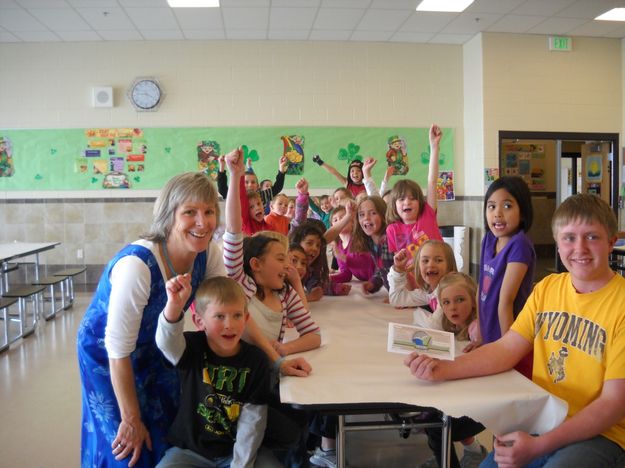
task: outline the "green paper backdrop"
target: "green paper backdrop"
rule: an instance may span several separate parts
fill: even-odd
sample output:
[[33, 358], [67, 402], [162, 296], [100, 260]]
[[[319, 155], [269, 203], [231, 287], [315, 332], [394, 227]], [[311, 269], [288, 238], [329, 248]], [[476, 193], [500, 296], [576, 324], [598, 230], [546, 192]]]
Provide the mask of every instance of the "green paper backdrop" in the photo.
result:
[[[87, 136], [88, 129], [0, 130], [0, 144], [2, 138], [8, 139], [15, 173], [9, 177], [0, 177], [0, 190], [11, 191], [56, 190], [102, 190], [105, 173], [111, 169], [111, 158], [117, 158], [117, 164], [127, 176], [131, 189], [159, 189], [171, 176], [181, 172], [198, 170], [197, 144], [204, 140], [218, 141], [221, 155], [238, 146], [245, 145], [258, 153], [259, 159], [252, 164], [259, 179], [274, 179], [284, 147], [281, 137], [287, 135], [300, 135], [304, 137], [304, 174], [312, 188], [334, 188], [339, 186], [338, 180], [312, 162], [312, 156], [318, 154], [346, 176], [347, 161], [338, 159], [339, 150], [352, 143], [360, 147], [358, 153], [363, 157], [372, 156], [379, 160], [373, 174], [378, 185], [385, 171], [389, 137], [397, 135], [405, 139], [410, 169], [407, 176], [425, 187], [427, 180], [427, 164], [429, 153], [428, 128], [306, 127], [275, 127], [163, 128], [121, 129], [113, 127], [109, 129], [90, 129], [96, 136]], [[453, 129], [442, 129], [440, 171], [453, 171], [454, 135]], [[114, 146], [107, 144], [106, 131], [111, 135], [134, 131], [133, 137], [116, 136]], [[285, 189], [293, 188], [298, 176], [287, 176]], [[100, 151], [100, 157], [85, 157], [85, 150]], [[94, 174], [94, 165], [106, 166], [104, 173]], [[102, 147], [90, 148], [89, 143], [94, 141], [103, 143]], [[81, 165], [85, 172], [79, 172]]]

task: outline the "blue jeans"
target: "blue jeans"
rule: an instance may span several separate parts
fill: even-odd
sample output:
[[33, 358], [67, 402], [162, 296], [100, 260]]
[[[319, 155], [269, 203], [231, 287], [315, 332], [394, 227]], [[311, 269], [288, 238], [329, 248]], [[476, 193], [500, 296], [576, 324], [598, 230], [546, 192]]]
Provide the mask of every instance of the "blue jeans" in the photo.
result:
[[[232, 456], [220, 457], [209, 459], [193, 451], [187, 449], [183, 449], [174, 446], [167, 450], [167, 451], [157, 466], [157, 468], [230, 468], [232, 460]], [[254, 466], [258, 468], [275, 468], [283, 466], [275, 458], [270, 451], [261, 447], [258, 451], [257, 457]]]
[[[553, 452], [538, 458], [525, 465], [525, 468], [594, 468], [598, 467], [607, 468], [618, 468], [624, 466], [625, 462], [625, 451], [617, 444], [602, 436], [596, 436], [596, 437], [565, 446]], [[497, 464], [494, 460], [494, 452], [493, 450], [480, 465], [480, 468], [497, 468]]]

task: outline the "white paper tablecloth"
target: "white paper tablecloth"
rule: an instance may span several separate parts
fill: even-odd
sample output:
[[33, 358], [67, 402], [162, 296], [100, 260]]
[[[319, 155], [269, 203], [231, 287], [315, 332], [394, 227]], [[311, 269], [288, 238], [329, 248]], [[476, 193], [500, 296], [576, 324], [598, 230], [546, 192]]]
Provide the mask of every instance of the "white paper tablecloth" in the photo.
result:
[[388, 322], [411, 323], [412, 309], [399, 310], [383, 302], [384, 293], [366, 297], [360, 292], [360, 284], [354, 283], [351, 294], [345, 297], [325, 297], [319, 302], [311, 303], [312, 316], [322, 329], [322, 347], [302, 354], [314, 368], [312, 373], [308, 378], [283, 377], [279, 388], [282, 402], [307, 405], [370, 403], [402, 403], [419, 406], [434, 407], [453, 417], [468, 416], [481, 422], [495, 434], [501, 434], [516, 430], [538, 433], [548, 431], [561, 423], [567, 412], [567, 404], [513, 370], [498, 375], [453, 381], [431, 383], [415, 379], [403, 364], [404, 355], [387, 352], [387, 338]]

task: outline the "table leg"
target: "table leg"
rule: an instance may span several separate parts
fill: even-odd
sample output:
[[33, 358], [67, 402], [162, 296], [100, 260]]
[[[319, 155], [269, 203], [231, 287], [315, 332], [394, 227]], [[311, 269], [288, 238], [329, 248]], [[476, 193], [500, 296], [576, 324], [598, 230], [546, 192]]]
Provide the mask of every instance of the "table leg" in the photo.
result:
[[38, 281], [39, 281], [39, 253], [36, 253], [35, 256], [35, 280]]
[[451, 435], [451, 421], [449, 417], [444, 413], [442, 416], [443, 425], [441, 429], [442, 433], [442, 444], [441, 448], [442, 452], [441, 457], [441, 467], [449, 468], [450, 464], [450, 458], [452, 446]]
[[346, 453], [345, 440], [345, 415], [338, 415], [338, 423], [336, 445], [336, 452], [337, 468], [345, 468], [345, 457]]

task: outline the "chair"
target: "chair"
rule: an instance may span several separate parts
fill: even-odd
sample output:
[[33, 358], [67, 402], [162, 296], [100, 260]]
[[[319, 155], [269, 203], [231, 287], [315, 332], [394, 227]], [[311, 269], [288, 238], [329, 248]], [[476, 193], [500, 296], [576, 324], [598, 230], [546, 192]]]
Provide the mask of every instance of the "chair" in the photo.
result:
[[1, 353], [8, 349], [10, 344], [9, 331], [9, 321], [10, 319], [8, 311], [10, 306], [16, 303], [19, 300], [16, 298], [8, 298], [0, 297], [0, 313], [2, 317], [3, 323], [4, 338], [2, 344], [0, 344], [0, 353]]
[[[49, 295], [46, 297], [44, 292], [43, 298], [44, 302], [49, 299], [51, 307], [49, 315], [43, 314], [44, 320], [49, 320], [55, 317], [56, 313], [66, 309], [65, 281], [69, 278], [66, 276], [55, 275], [46, 277], [33, 281], [31, 285], [38, 286], [43, 286], [48, 289]], [[60, 307], [56, 308], [57, 291], [56, 286], [60, 285]]]
[[63, 280], [67, 284], [66, 291], [68, 300], [65, 307], [66, 309], [72, 307], [75, 299], [74, 277], [86, 271], [86, 267], [79, 267], [67, 269], [54, 273], [53, 276], [58, 276], [67, 277]]
[[[12, 317], [11, 320], [19, 323], [19, 332], [14, 341], [20, 338], [27, 337], [35, 331], [36, 326], [41, 309], [40, 298], [40, 294], [47, 288], [44, 286], [23, 285], [11, 289], [3, 294], [3, 298], [13, 298], [18, 300], [19, 318]], [[32, 305], [32, 324], [28, 326], [28, 305], [29, 301]]]

